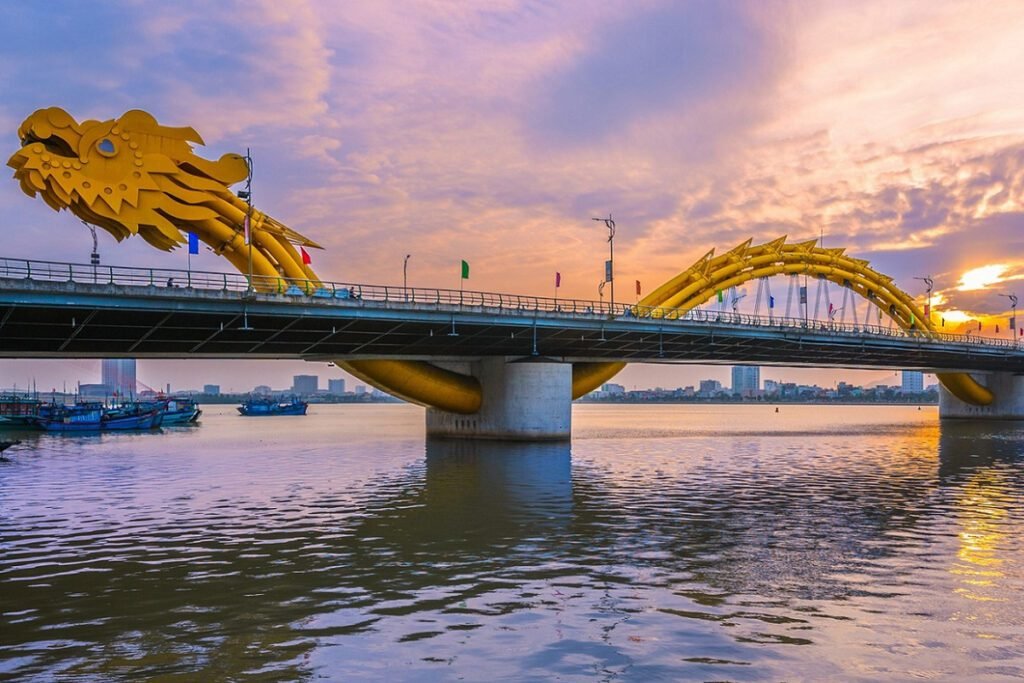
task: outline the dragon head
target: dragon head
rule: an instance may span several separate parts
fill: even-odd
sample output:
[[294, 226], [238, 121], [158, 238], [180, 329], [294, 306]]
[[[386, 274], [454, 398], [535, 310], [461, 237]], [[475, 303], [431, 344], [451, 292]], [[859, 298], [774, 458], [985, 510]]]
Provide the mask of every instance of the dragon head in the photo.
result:
[[223, 155], [217, 162], [197, 157], [189, 143], [203, 144], [203, 140], [192, 127], [174, 128], [160, 125], [152, 115], [140, 110], [128, 111], [119, 118], [106, 121], [87, 120], [79, 123], [63, 109], [55, 107], [35, 111], [17, 130], [22, 147], [7, 160], [24, 192], [33, 198], [38, 194], [55, 210], [68, 209], [80, 219], [108, 230], [119, 241], [135, 233], [154, 246], [167, 251], [185, 240], [183, 233], [200, 221], [225, 219], [225, 206], [242, 210], [228, 186], [247, 178], [248, 168], [245, 158], [236, 154]]

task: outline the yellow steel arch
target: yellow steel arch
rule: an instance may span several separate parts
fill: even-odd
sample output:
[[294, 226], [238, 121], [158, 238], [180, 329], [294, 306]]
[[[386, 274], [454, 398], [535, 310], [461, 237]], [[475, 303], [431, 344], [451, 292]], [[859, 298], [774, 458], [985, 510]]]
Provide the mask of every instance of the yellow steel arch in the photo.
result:
[[[818, 247], [816, 239], [788, 245], [785, 236], [754, 247], [750, 239], [719, 256], [710, 251], [692, 266], [658, 288], [639, 303], [637, 313], [655, 306], [650, 312], [653, 316], [676, 317], [711, 299], [716, 293], [758, 278], [784, 274], [806, 274], [825, 279], [850, 289], [876, 306], [905, 330], [913, 329], [924, 335], [937, 333], [935, 326], [910, 296], [894, 285], [891, 278], [872, 269], [865, 260], [847, 256], [844, 249]], [[945, 387], [961, 400], [976, 405], [988, 405], [993, 399], [992, 393], [965, 373], [939, 373], [938, 377]], [[579, 377], [581, 386], [574, 386], [574, 392], [586, 393], [614, 375], [624, 365], [617, 363], [597, 363], [574, 367], [574, 380]]]
[[[320, 246], [262, 212], [251, 209], [228, 188], [248, 176], [245, 158], [230, 153], [213, 162], [195, 155], [190, 143], [204, 144], [195, 129], [162, 127], [151, 114], [135, 109], [114, 120], [78, 122], [64, 110], [54, 107], [35, 111], [17, 130], [22, 147], [7, 161], [26, 195], [38, 195], [55, 210], [68, 209], [80, 218], [111, 233], [119, 241], [135, 233], [157, 248], [169, 250], [186, 241], [182, 232], [192, 232], [243, 273], [249, 270], [249, 255], [243, 234], [246, 215], [250, 216], [252, 267], [256, 288], [273, 289], [282, 278], [319, 282], [319, 278], [300, 256], [294, 245], [315, 248]], [[750, 240], [717, 257], [712, 252], [644, 298], [639, 305], [663, 307], [657, 314], [675, 316], [709, 299], [716, 291], [759, 277], [783, 273], [810, 273], [845, 285], [873, 301], [905, 328], [913, 324], [933, 330], [909, 296], [891, 285], [891, 279], [870, 269], [865, 261], [844, 256], [843, 250], [818, 248], [813, 241], [787, 245], [784, 238], [753, 247]], [[370, 384], [409, 401], [458, 413], [474, 413], [481, 407], [482, 391], [477, 379], [424, 362], [391, 360], [339, 361], [341, 367]], [[626, 365], [622, 363], [576, 363], [573, 368], [573, 398], [579, 397], [606, 382]], [[940, 374], [941, 382], [962, 400], [987, 405], [992, 394], [965, 374]]]

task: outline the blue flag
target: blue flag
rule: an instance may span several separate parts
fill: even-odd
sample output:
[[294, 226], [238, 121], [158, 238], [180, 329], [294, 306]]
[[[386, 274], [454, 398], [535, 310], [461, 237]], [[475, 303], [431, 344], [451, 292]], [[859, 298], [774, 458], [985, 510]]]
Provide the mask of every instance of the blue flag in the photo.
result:
[[193, 232], [188, 232], [188, 254], [199, 254], [199, 244], [198, 235]]
[[773, 309], [775, 305], [775, 300], [774, 296], [769, 296], [769, 309]]

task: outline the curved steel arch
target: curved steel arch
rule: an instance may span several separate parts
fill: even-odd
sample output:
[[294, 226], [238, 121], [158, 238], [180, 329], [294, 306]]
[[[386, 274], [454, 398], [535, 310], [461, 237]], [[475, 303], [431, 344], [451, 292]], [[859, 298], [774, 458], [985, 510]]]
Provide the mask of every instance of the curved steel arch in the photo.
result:
[[[246, 159], [230, 153], [213, 162], [195, 155], [189, 142], [204, 144], [195, 129], [162, 127], [151, 114], [135, 109], [113, 120], [79, 122], [57, 107], [35, 111], [17, 130], [23, 146], [7, 161], [25, 194], [40, 197], [55, 210], [68, 209], [80, 218], [111, 233], [119, 241], [135, 233], [157, 248], [169, 250], [186, 241], [183, 232], [191, 232], [242, 272], [252, 271], [260, 288], [273, 289], [273, 283], [282, 278], [320, 281], [295, 248], [296, 244], [318, 249], [319, 245], [240, 200], [228, 187], [248, 175]], [[640, 301], [640, 307], [659, 307], [658, 315], [678, 316], [710, 299], [716, 292], [763, 276], [807, 272], [848, 287], [878, 306], [906, 330], [919, 323], [924, 330], [936, 331], [910, 297], [862, 260], [845, 256], [844, 250], [819, 248], [814, 241], [786, 245], [784, 237], [753, 247], [750, 239], [716, 258], [713, 250]], [[451, 412], [469, 414], [478, 411], [483, 400], [479, 380], [423, 361], [362, 360], [337, 362], [339, 366], [369, 384], [406, 400]], [[572, 398], [578, 398], [611, 379], [626, 363], [576, 363], [573, 367]], [[964, 373], [941, 373], [938, 378], [957, 398], [983, 406], [991, 402], [993, 394]], [[252, 257], [244, 236], [247, 215], [250, 222]]]
[[[894, 284], [892, 278], [871, 268], [868, 261], [847, 256], [843, 248], [823, 248], [817, 245], [817, 239], [788, 245], [785, 236], [754, 247], [749, 239], [716, 258], [712, 250], [690, 267], [661, 286], [640, 302], [639, 306], [657, 307], [651, 313], [656, 316], [676, 317], [709, 300], [718, 292], [759, 278], [783, 274], [802, 274], [813, 275], [847, 288], [869, 301], [904, 330], [917, 330], [923, 334], [937, 333], [936, 327], [909, 295]], [[976, 405], [988, 405], [994, 398], [991, 392], [966, 373], [938, 373], [938, 378], [948, 390], [963, 401]], [[605, 381], [622, 367], [613, 368], [611, 364], [595, 364], [589, 371], [592, 375], [589, 381]]]

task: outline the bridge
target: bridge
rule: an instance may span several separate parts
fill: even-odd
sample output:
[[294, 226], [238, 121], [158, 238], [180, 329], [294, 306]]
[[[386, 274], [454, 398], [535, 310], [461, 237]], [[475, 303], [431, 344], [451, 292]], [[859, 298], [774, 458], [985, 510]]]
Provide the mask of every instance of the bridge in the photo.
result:
[[108, 266], [0, 258], [0, 358], [232, 358], [291, 359], [328, 362], [369, 358], [436, 361], [469, 361], [487, 357], [567, 363], [606, 361], [913, 369], [931, 372], [1008, 371], [1024, 373], [1024, 345], [1004, 338], [927, 332], [894, 327], [690, 308], [682, 314], [660, 307], [470, 291], [397, 287], [352, 283], [293, 281], [276, 292], [259, 282], [253, 289], [243, 274]]
[[[718, 255], [712, 250], [632, 306], [477, 292], [396, 288], [324, 281], [311, 268], [304, 250], [320, 245], [253, 207], [249, 158], [230, 153], [213, 162], [197, 156], [189, 143], [204, 144], [195, 129], [163, 127], [147, 112], [133, 110], [114, 120], [78, 122], [61, 108], [33, 112], [17, 130], [21, 146], [7, 161], [24, 192], [122, 239], [137, 235], [162, 251], [202, 242], [247, 276], [4, 259], [0, 276], [0, 357], [238, 357], [330, 360], [377, 388], [428, 407], [427, 431], [440, 435], [538, 439], [569, 437], [572, 400], [607, 382], [629, 362], [701, 362], [919, 369], [935, 371], [942, 385], [942, 416], [1024, 417], [1024, 354], [1015, 341], [944, 334], [935, 324], [933, 312], [863, 260], [811, 240], [789, 244], [785, 236], [756, 245], [749, 239]], [[768, 316], [746, 314], [709, 303], [749, 281], [758, 285], [757, 303], [767, 292]], [[769, 279], [787, 277], [790, 295], [799, 279], [801, 317], [775, 316]], [[810, 315], [807, 288], [812, 281], [829, 304], [824, 322]], [[830, 287], [842, 293], [841, 309], [853, 311], [853, 324], [834, 320]], [[245, 180], [246, 189], [236, 194], [229, 186]], [[858, 300], [867, 308], [858, 321]], [[970, 373], [989, 372], [983, 382]]]

